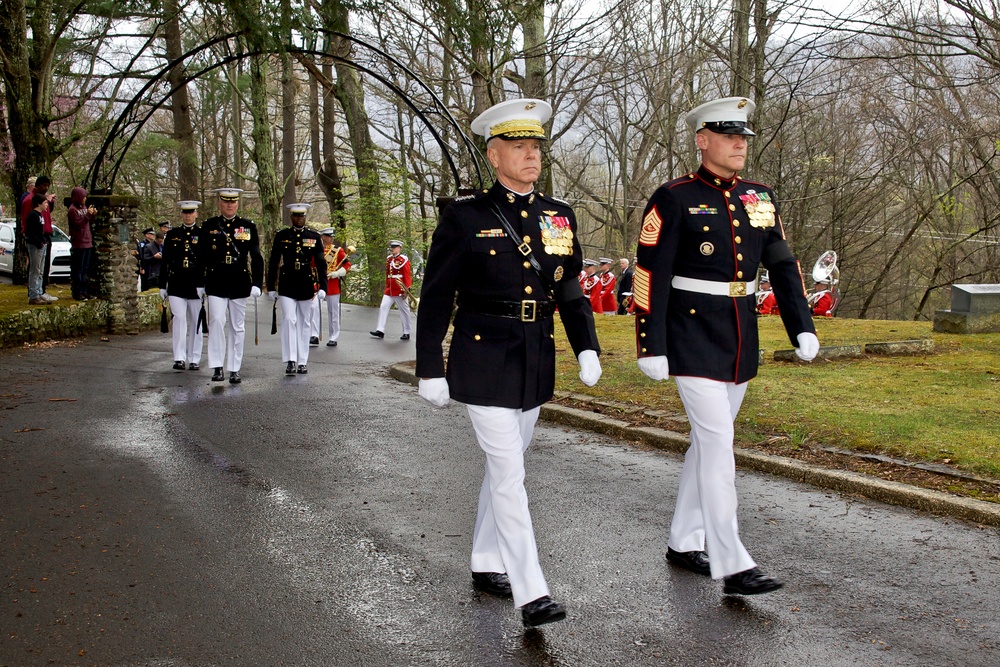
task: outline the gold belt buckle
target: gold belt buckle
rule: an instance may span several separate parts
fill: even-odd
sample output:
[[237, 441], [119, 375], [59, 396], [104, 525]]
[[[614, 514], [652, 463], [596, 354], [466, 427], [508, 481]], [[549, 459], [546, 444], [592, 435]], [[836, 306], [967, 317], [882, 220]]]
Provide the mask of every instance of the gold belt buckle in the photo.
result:
[[746, 296], [746, 282], [729, 282], [729, 297], [741, 297]]
[[537, 315], [537, 300], [521, 300], [521, 311], [520, 318], [522, 322], [535, 322]]
[[531, 248], [528, 242], [524, 242], [518, 245], [518, 249], [524, 257], [528, 256], [531, 252]]

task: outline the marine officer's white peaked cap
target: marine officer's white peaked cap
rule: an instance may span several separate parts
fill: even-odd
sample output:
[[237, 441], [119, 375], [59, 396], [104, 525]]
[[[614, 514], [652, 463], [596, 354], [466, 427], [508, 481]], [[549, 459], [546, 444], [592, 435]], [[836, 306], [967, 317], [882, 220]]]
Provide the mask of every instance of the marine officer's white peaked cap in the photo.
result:
[[182, 200], [177, 202], [179, 209], [183, 212], [196, 211], [201, 204], [201, 202], [196, 200]]
[[488, 141], [496, 136], [505, 139], [529, 138], [546, 139], [544, 125], [552, 116], [552, 109], [550, 104], [542, 100], [526, 98], [502, 102], [489, 108], [472, 121], [471, 130], [476, 134], [481, 135]]
[[239, 188], [233, 188], [227, 187], [225, 188], [218, 188], [214, 191], [222, 201], [237, 201], [244, 191]]
[[611, 264], [615, 261], [610, 258], [604, 257], [600, 257], [598, 261], [602, 264]]
[[583, 261], [583, 265], [586, 266], [597, 266], [598, 264], [599, 263], [595, 260], [591, 259], [584, 259]]
[[312, 207], [312, 204], [306, 203], [292, 203], [285, 206], [292, 214], [305, 215], [308, 209]]
[[685, 119], [688, 126], [695, 132], [704, 128], [720, 134], [737, 134], [749, 136], [756, 136], [747, 126], [748, 117], [753, 111], [756, 105], [753, 101], [743, 97], [729, 97], [703, 103], [689, 112]]
[[334, 228], [330, 227], [324, 229], [320, 231], [320, 234], [326, 236], [334, 236], [335, 232]]
[[403, 242], [399, 240], [391, 240], [389, 243], [389, 247], [401, 247], [403, 246]]

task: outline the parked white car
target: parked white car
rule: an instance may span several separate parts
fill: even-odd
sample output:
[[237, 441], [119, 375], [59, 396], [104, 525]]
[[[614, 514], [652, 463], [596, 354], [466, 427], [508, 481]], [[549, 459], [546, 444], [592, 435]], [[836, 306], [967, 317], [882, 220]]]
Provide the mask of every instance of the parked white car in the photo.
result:
[[[70, 238], [60, 229], [53, 224], [52, 247], [49, 275], [51, 279], [70, 279]], [[12, 274], [13, 266], [14, 238], [16, 220], [10, 218], [0, 219], [0, 273]]]

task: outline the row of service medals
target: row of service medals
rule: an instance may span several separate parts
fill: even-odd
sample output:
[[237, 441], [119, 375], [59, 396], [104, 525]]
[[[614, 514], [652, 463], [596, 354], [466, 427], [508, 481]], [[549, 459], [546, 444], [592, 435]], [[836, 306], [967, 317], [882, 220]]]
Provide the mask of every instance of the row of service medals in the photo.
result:
[[749, 224], [753, 227], [763, 229], [775, 226], [775, 215], [776, 209], [770, 197], [769, 193], [757, 193], [754, 191], [750, 191], [745, 195], [739, 195], [742, 201], [749, 218]]
[[544, 211], [545, 215], [540, 216], [539, 222], [545, 254], [558, 255], [571, 255], [573, 251], [572, 245], [573, 233], [570, 227], [570, 221], [568, 217], [556, 215], [557, 211]]

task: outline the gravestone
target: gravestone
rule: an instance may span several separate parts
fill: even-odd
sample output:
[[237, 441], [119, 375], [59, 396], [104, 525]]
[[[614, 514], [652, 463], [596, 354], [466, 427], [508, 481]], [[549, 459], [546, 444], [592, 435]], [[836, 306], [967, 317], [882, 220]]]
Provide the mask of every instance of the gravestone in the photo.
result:
[[953, 284], [951, 294], [951, 308], [947, 310], [939, 310], [935, 312], [933, 326], [934, 332], [962, 334], [1000, 332], [1000, 284]]

